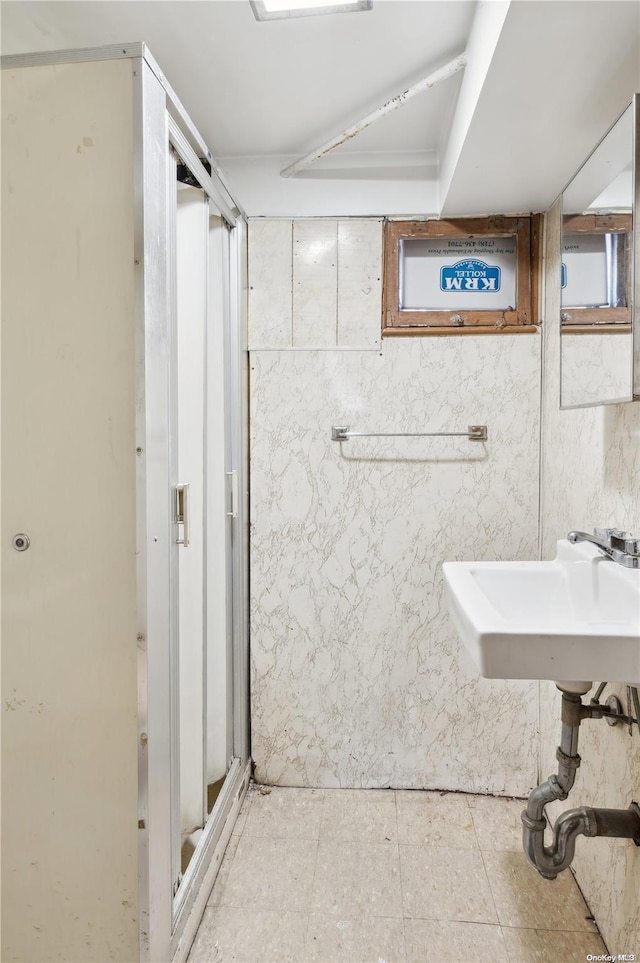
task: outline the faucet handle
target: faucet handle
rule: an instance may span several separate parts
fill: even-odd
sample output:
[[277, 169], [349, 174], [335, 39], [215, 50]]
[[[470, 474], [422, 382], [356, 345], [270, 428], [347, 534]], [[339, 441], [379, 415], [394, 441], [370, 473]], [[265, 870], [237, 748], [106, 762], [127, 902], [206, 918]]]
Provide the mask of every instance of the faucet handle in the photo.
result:
[[640, 538], [635, 538], [628, 533], [614, 528], [594, 528], [594, 535], [603, 540], [614, 550], [623, 554], [635, 557], [640, 556]]
[[614, 538], [624, 538], [626, 533], [614, 528], [594, 528], [593, 531], [594, 535], [610, 544]]
[[617, 562], [626, 568], [640, 570], [640, 555], [632, 554], [614, 549], [612, 549], [611, 554], [613, 561]]
[[627, 533], [620, 532], [611, 535], [611, 548], [633, 557], [640, 557], [640, 539], [632, 537]]

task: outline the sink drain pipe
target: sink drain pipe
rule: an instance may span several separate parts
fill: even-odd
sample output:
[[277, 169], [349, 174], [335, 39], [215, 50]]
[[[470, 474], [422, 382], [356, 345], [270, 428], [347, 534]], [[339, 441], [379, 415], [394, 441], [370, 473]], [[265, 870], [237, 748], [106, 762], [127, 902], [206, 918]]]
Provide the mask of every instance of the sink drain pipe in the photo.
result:
[[532, 791], [521, 817], [523, 825], [523, 847], [529, 859], [543, 877], [552, 880], [570, 865], [574, 857], [576, 840], [579, 835], [594, 837], [601, 836], [633, 839], [636, 845], [640, 846], [640, 807], [633, 802], [627, 810], [583, 807], [565, 811], [555, 821], [552, 844], [548, 847], [544, 842], [545, 821], [544, 810], [547, 804], [556, 800], [566, 800], [573, 785], [580, 760], [577, 750], [579, 727], [583, 718], [602, 718], [612, 714], [606, 706], [584, 706], [579, 694], [562, 691], [562, 720], [561, 741], [556, 753], [558, 772]]

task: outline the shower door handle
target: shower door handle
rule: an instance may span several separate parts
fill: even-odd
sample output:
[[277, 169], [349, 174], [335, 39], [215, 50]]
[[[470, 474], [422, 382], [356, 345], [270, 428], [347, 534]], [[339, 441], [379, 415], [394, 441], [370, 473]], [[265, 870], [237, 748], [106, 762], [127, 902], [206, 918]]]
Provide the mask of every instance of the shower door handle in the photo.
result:
[[182, 525], [182, 538], [177, 538], [176, 543], [186, 548], [190, 543], [189, 510], [189, 483], [177, 485], [175, 491], [175, 519], [178, 526]]
[[227, 479], [229, 479], [231, 510], [226, 512], [227, 517], [234, 518], [234, 519], [238, 517], [238, 474], [237, 470], [226, 472]]

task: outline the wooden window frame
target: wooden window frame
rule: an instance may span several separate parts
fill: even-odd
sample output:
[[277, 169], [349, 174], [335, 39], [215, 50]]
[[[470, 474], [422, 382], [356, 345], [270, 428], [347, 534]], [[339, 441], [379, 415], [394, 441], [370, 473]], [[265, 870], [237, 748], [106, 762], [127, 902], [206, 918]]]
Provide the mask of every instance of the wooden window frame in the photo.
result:
[[[384, 266], [382, 336], [526, 333], [535, 332], [538, 303], [539, 235], [540, 215], [527, 215], [512, 217], [498, 215], [481, 218], [463, 218], [450, 220], [402, 221], [385, 221], [383, 268]], [[516, 237], [516, 304], [514, 310], [399, 310], [400, 256], [400, 241], [410, 239], [484, 238], [488, 236]], [[456, 318], [461, 316], [465, 319], [461, 325]]]
[[585, 308], [568, 306], [561, 308], [561, 329], [563, 334], [629, 333], [631, 328], [632, 281], [633, 276], [633, 214], [584, 214], [563, 216], [561, 242], [569, 235], [609, 233], [624, 233], [627, 237], [625, 291], [627, 306], [620, 308]]

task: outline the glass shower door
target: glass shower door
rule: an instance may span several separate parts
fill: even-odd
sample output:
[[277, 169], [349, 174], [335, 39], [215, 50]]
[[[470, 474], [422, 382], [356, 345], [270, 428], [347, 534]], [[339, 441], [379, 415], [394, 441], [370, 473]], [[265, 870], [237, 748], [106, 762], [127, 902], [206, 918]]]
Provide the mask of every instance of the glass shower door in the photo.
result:
[[204, 828], [206, 820], [205, 792], [203, 784], [206, 689], [204, 674], [204, 645], [206, 626], [205, 586], [205, 423], [207, 280], [207, 200], [202, 190], [177, 182], [176, 211], [176, 334], [177, 467], [176, 483], [177, 569], [177, 633], [175, 659], [174, 710], [177, 727], [175, 743], [176, 767], [179, 773], [174, 804], [179, 810], [179, 832], [174, 839], [174, 886], [181, 881]]
[[234, 752], [234, 655], [236, 615], [234, 606], [238, 545], [233, 535], [238, 515], [237, 471], [234, 467], [234, 426], [238, 421], [230, 390], [233, 355], [230, 286], [232, 232], [202, 188], [194, 186], [193, 177], [175, 157], [174, 362], [173, 387], [173, 471], [175, 482], [175, 542], [173, 555], [172, 732], [172, 863], [175, 922], [184, 909], [217, 820], [227, 817], [229, 799], [222, 805], [226, 779], [238, 754]]

